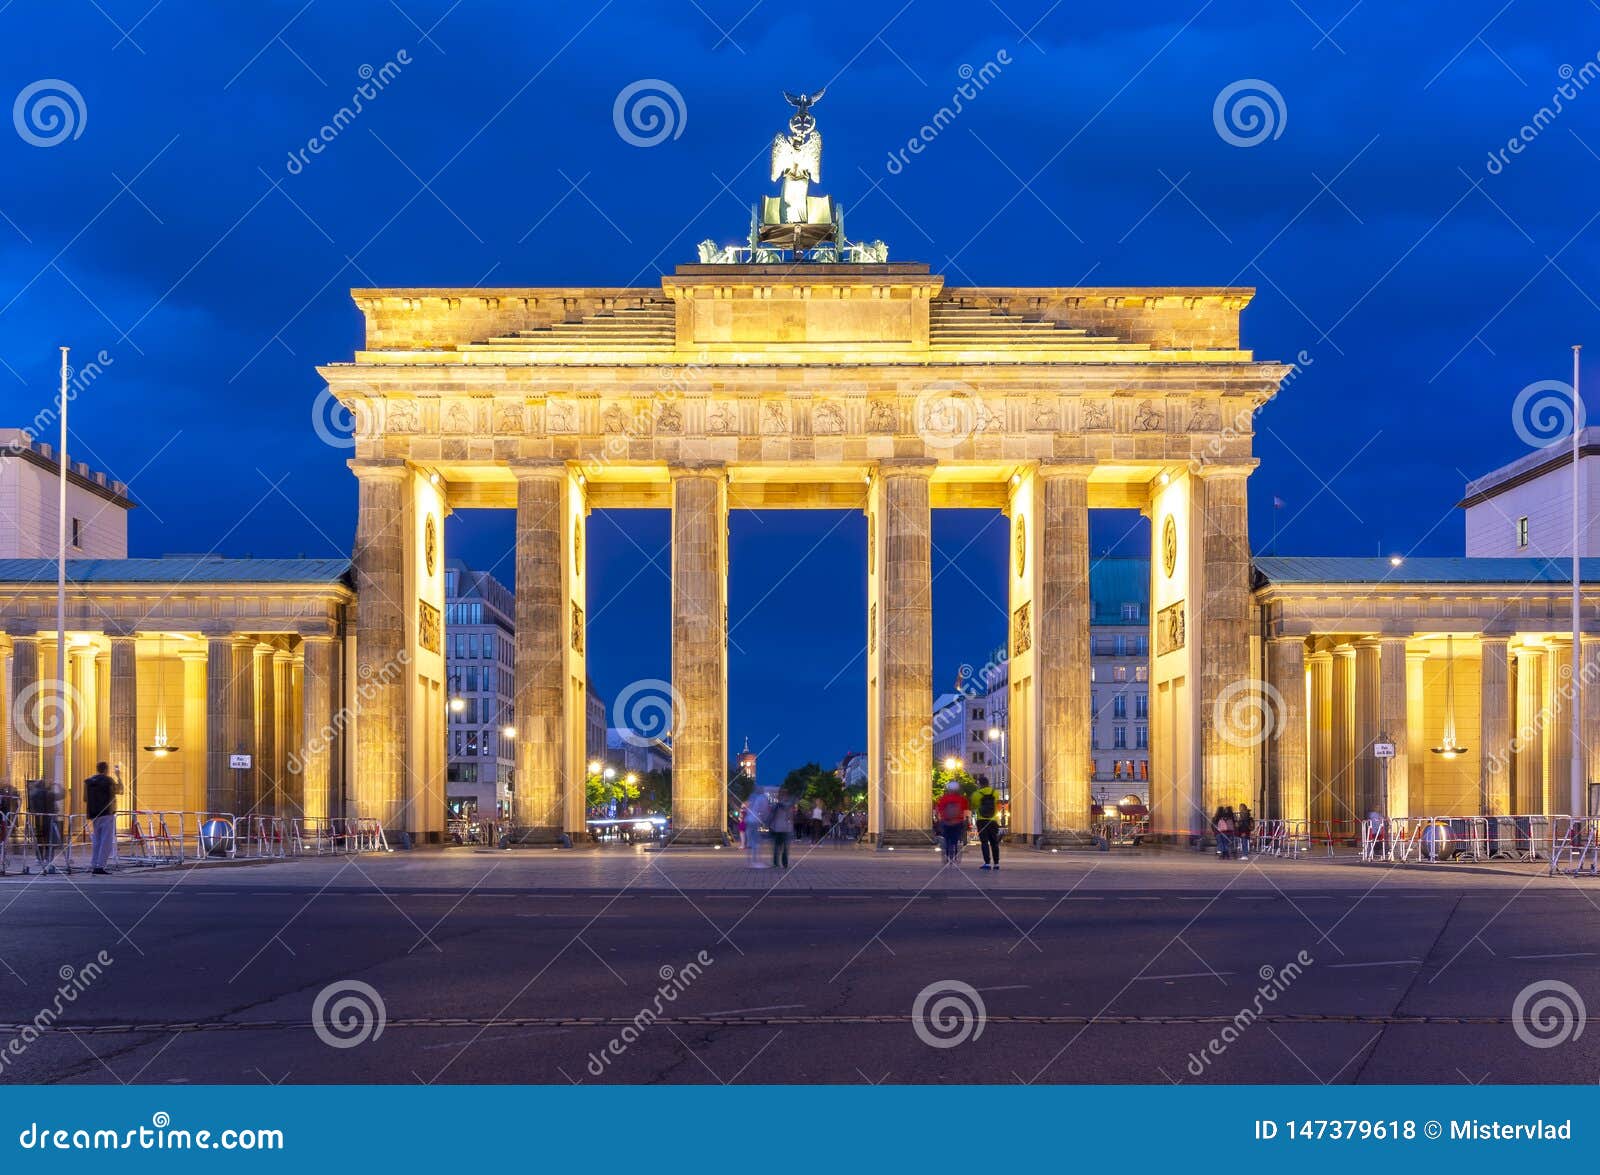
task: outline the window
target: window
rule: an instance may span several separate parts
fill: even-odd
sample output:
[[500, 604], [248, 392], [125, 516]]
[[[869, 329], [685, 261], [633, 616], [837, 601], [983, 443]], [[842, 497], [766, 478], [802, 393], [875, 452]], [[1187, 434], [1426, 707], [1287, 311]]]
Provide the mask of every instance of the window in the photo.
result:
[[1148, 716], [1148, 694], [1141, 693], [1136, 696], [1136, 702], [1135, 717], [1139, 719], [1146, 719]]
[[1119, 656], [1123, 656], [1127, 655], [1127, 641], [1126, 636], [1122, 634], [1117, 634], [1114, 640], [1115, 655]]
[[1126, 682], [1128, 679], [1128, 667], [1124, 665], [1119, 665], [1114, 668], [1113, 673], [1113, 680], [1117, 682]]
[[1144, 682], [1148, 681], [1148, 667], [1142, 664], [1135, 667], [1134, 680], [1138, 682]]
[[1135, 746], [1140, 749], [1144, 749], [1148, 747], [1148, 729], [1147, 725], [1141, 724], [1136, 727], [1136, 739]]
[[1116, 644], [1111, 636], [1102, 635], [1094, 638], [1093, 647], [1093, 654], [1103, 656], [1113, 654]]
[[1149, 759], [1139, 760], [1139, 778], [1142, 780], [1148, 780], [1149, 776]]
[[1113, 747], [1116, 749], [1125, 749], [1127, 746], [1127, 727], [1124, 725], [1116, 725], [1113, 729]]
[[1117, 719], [1124, 719], [1127, 717], [1126, 696], [1122, 694], [1118, 694], [1113, 697], [1113, 717]]
[[1121, 606], [1121, 616], [1124, 621], [1137, 622], [1140, 618], [1141, 606], [1135, 602], [1124, 602]]
[[471, 658], [478, 658], [480, 655], [480, 634], [472, 633], [468, 635], [468, 647], [467, 656]]
[[1149, 652], [1149, 643], [1147, 635], [1139, 635], [1135, 640], [1135, 653], [1140, 656], [1148, 656]]
[[985, 716], [982, 706], [974, 706], [970, 712], [970, 717], [972, 721], [982, 722]]
[[1529, 543], [1529, 520], [1527, 516], [1517, 518], [1515, 526], [1516, 534], [1516, 545], [1518, 549], [1525, 549]]
[[81, 548], [83, 544], [83, 534], [84, 528], [82, 520], [78, 518], [72, 518], [71, 523], [71, 541], [74, 548]]
[[495, 637], [493, 633], [487, 633], [483, 635], [483, 656], [488, 659], [493, 659], [495, 655]]

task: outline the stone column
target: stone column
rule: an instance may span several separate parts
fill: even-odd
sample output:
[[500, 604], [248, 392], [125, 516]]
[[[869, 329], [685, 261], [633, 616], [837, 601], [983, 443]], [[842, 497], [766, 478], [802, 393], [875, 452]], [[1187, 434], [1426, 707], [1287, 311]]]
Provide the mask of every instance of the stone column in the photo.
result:
[[1199, 717], [1203, 775], [1203, 809], [1207, 818], [1220, 803], [1236, 806], [1254, 799], [1259, 735], [1253, 731], [1243, 736], [1229, 720], [1229, 694], [1255, 687], [1250, 659], [1253, 607], [1247, 521], [1246, 472], [1230, 469], [1204, 470], [1197, 484], [1200, 490], [1201, 541], [1194, 553], [1202, 560], [1203, 597], [1198, 633], [1191, 629], [1190, 640], [1199, 640]]
[[34, 713], [40, 699], [40, 642], [35, 635], [14, 634], [12, 638], [11, 679], [8, 712], [8, 724], [11, 734], [9, 768], [10, 779], [24, 797], [26, 781], [41, 778], [41, 747]]
[[1547, 769], [1544, 812], [1551, 814], [1571, 814], [1574, 798], [1571, 793], [1572, 735], [1571, 719], [1572, 715], [1571, 697], [1573, 664], [1571, 641], [1557, 638], [1551, 642], [1547, 663], [1545, 702], [1548, 717], [1546, 744]]
[[206, 811], [216, 813], [236, 813], [239, 798], [235, 773], [229, 766], [229, 758], [234, 750], [234, 734], [232, 727], [231, 685], [233, 669], [231, 637], [211, 637], [207, 642], [205, 677], [206, 687]]
[[1356, 795], [1355, 788], [1356, 776], [1355, 753], [1356, 739], [1354, 701], [1355, 673], [1355, 650], [1349, 645], [1334, 648], [1330, 684], [1330, 737], [1329, 818], [1337, 829], [1340, 823], [1359, 819], [1361, 814], [1355, 812]]
[[[515, 718], [518, 729], [514, 802], [517, 839], [529, 843], [554, 843], [561, 834], [570, 716], [567, 712], [565, 651], [569, 636], [569, 619], [563, 612], [565, 563], [564, 528], [568, 475], [563, 463], [517, 466], [515, 623]], [[678, 762], [674, 763], [674, 792], [679, 787]]]
[[20, 796], [21, 788], [17, 781], [10, 776], [11, 753], [15, 740], [12, 730], [11, 685], [12, 646], [9, 638], [0, 632], [0, 782], [8, 782], [17, 786]]
[[1332, 820], [1333, 737], [1332, 674], [1333, 658], [1331, 653], [1321, 650], [1311, 655], [1310, 773], [1310, 796], [1307, 819], [1317, 823]]
[[877, 523], [883, 532], [880, 633], [882, 644], [880, 663], [881, 741], [884, 756], [883, 797], [884, 823], [880, 844], [928, 844], [931, 836], [933, 748], [929, 733], [932, 718], [931, 575], [931, 517], [929, 488], [931, 465], [884, 463], [878, 469], [881, 507]]
[[1270, 751], [1267, 763], [1269, 778], [1269, 809], [1265, 815], [1292, 820], [1306, 820], [1309, 808], [1305, 639], [1297, 636], [1273, 638], [1269, 644], [1269, 684], [1280, 702], [1269, 727]]
[[299, 719], [304, 710], [300, 702], [300, 658], [285, 647], [275, 653], [275, 697], [277, 701], [277, 743], [280, 797], [280, 813], [297, 818], [303, 814], [303, 791], [299, 774]]
[[335, 714], [333, 684], [338, 643], [331, 636], [311, 635], [303, 638], [302, 725], [303, 733], [299, 751], [299, 772], [303, 794], [303, 811], [306, 818], [321, 819], [337, 817], [340, 813], [333, 810], [331, 789], [333, 758], [339, 739], [334, 727]]
[[1407, 731], [1408, 753], [1406, 815], [1425, 815], [1429, 797], [1426, 790], [1428, 763], [1431, 757], [1426, 735], [1425, 668], [1429, 655], [1425, 649], [1408, 651], [1406, 659], [1407, 687]]
[[1509, 815], [1512, 809], [1510, 757], [1512, 752], [1511, 703], [1507, 638], [1483, 638], [1481, 643], [1480, 737], [1479, 745], [1482, 815]]
[[672, 583], [673, 821], [674, 841], [682, 843], [721, 843], [726, 839], [728, 750], [727, 743], [727, 480], [722, 467], [672, 469]]
[[272, 647], [258, 643], [253, 650], [253, 677], [256, 699], [253, 728], [256, 744], [253, 772], [256, 801], [255, 811], [264, 816], [278, 815], [279, 811], [278, 779], [276, 767], [276, 691]]
[[206, 679], [206, 652], [186, 648], [178, 654], [182, 663], [183, 687], [183, 702], [180, 750], [182, 759], [184, 785], [182, 806], [184, 810], [200, 811], [207, 805], [206, 786], [208, 752], [206, 748], [207, 706]]
[[1600, 780], [1600, 639], [1584, 635], [1581, 642], [1579, 673], [1581, 678], [1581, 691], [1578, 714], [1581, 724], [1581, 745], [1583, 757], [1581, 784], [1584, 793], [1575, 803], [1574, 816], [1600, 814], [1590, 807], [1590, 786]]
[[[98, 739], [98, 717], [102, 699], [98, 688], [97, 649], [93, 645], [73, 647], [70, 651], [71, 677], [74, 691], [75, 718], [70, 752], [69, 781], [76, 811], [86, 811], [81, 782], [94, 771], [96, 763], [103, 757], [109, 758], [107, 748], [100, 747]], [[125, 796], [122, 802], [126, 807], [130, 802]], [[131, 782], [124, 767], [125, 781]]]
[[1355, 762], [1353, 766], [1355, 813], [1358, 819], [1382, 806], [1380, 767], [1372, 753], [1372, 743], [1377, 742], [1381, 684], [1380, 659], [1380, 644], [1376, 639], [1364, 638], [1356, 644], [1354, 705], [1355, 715]]
[[406, 567], [409, 471], [402, 460], [350, 461], [358, 480], [358, 522], [353, 558], [358, 592], [355, 629], [359, 679], [364, 696], [357, 722], [353, 815], [377, 818], [385, 829], [397, 832], [416, 822], [404, 812], [408, 705], [411, 673], [394, 671], [408, 657]]
[[1036, 473], [1041, 482], [1038, 556], [1040, 560], [1037, 670], [1042, 711], [1041, 785], [1042, 845], [1086, 843], [1090, 824], [1092, 719], [1090, 681], [1090, 624], [1087, 468], [1042, 465]]
[[120, 767], [125, 790], [122, 804], [130, 809], [139, 805], [138, 776], [138, 755], [137, 660], [136, 639], [131, 635], [114, 635], [110, 640], [109, 712], [110, 718], [108, 760], [114, 767]]
[[1543, 647], [1525, 646], [1516, 650], [1516, 717], [1514, 733], [1513, 782], [1513, 812], [1517, 814], [1544, 814], [1551, 810], [1546, 806], [1545, 729], [1550, 719], [1546, 695], [1546, 651]]
[[256, 706], [255, 637], [235, 636], [231, 642], [228, 693], [229, 711], [227, 752], [252, 756], [252, 766], [248, 769], [229, 769], [234, 781], [235, 806], [232, 810], [237, 815], [253, 814], [258, 811], [261, 799], [257, 786], [255, 766], [257, 754], [256, 735]]
[[1410, 811], [1411, 744], [1409, 719], [1410, 659], [1405, 638], [1384, 638], [1380, 650], [1380, 692], [1377, 718], [1379, 733], [1393, 743], [1396, 755], [1387, 763], [1387, 788], [1383, 788], [1385, 765], [1378, 763], [1381, 811], [1388, 816], [1406, 816]]

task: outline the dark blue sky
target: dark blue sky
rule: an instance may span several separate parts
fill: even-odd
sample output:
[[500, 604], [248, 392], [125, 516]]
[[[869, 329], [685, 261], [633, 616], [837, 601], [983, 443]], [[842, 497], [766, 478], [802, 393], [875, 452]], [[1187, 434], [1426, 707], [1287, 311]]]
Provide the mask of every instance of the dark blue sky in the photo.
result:
[[[852, 236], [888, 240], [894, 259], [928, 261], [953, 284], [1243, 284], [1260, 290], [1244, 319], [1246, 342], [1261, 358], [1310, 360], [1291, 388], [1262, 414], [1252, 498], [1254, 545], [1290, 553], [1458, 552], [1462, 481], [1526, 450], [1512, 428], [1511, 401], [1528, 382], [1567, 375], [1569, 344], [1597, 336], [1600, 92], [1574, 76], [1565, 109], [1493, 175], [1487, 163], [1600, 48], [1600, 12], [1583, 0], [1382, 4], [1319, 0], [1080, 6], [1043, 0], [779, 3], [726, 0], [548, 4], [437, 0], [234, 4], [141, 0], [14, 0], [0, 14], [6, 96], [48, 77], [72, 83], [88, 112], [79, 136], [46, 148], [0, 134], [0, 417], [23, 424], [51, 397], [58, 342], [111, 355], [110, 370], [73, 408], [76, 454], [132, 483], [134, 553], [346, 554], [353, 529], [354, 479], [311, 427], [317, 363], [347, 358], [361, 338], [351, 285], [652, 284], [707, 236], [736, 239], [765, 180], [763, 145], [789, 114], [778, 91], [829, 87], [816, 112], [827, 143], [823, 187], [846, 204]], [[857, 516], [771, 514], [733, 518], [732, 728], [780, 767], [862, 746], [863, 522]], [[604, 694], [667, 671], [666, 515], [598, 516], [592, 529], [591, 671]], [[936, 679], [943, 684], [1003, 636], [1004, 529], [994, 517], [960, 511], [935, 518]], [[683, 98], [682, 134], [645, 149], [622, 140], [611, 118], [617, 93], [640, 78], [664, 78]], [[1281, 94], [1279, 134], [1251, 147], [1231, 146], [1212, 123], [1217, 94], [1240, 79], [1263, 79]], [[888, 156], [949, 101], [963, 66], [979, 67], [1004, 51], [1012, 60], [923, 153], [890, 175]], [[404, 52], [411, 61], [324, 152], [290, 175], [288, 157], [351, 99], [361, 75]], [[510, 517], [457, 515], [446, 531], [455, 552], [510, 579]], [[1130, 531], [1127, 518], [1097, 518], [1096, 548], [1110, 549]], [[1138, 528], [1120, 549], [1143, 551]]]

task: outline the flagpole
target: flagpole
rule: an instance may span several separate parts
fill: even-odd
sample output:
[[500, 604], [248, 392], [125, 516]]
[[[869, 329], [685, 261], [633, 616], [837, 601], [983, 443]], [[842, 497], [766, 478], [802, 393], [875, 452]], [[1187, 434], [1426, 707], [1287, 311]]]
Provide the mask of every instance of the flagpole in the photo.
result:
[[58, 511], [57, 608], [56, 664], [58, 683], [57, 705], [61, 708], [57, 719], [61, 724], [61, 736], [56, 743], [54, 757], [54, 783], [64, 797], [66, 793], [66, 748], [67, 734], [73, 727], [67, 716], [70, 699], [68, 688], [69, 667], [65, 636], [66, 578], [68, 439], [68, 408], [69, 348], [61, 345], [60, 388], [59, 404], [60, 414]]
[[1583, 684], [1580, 669], [1582, 665], [1580, 520], [1582, 508], [1580, 465], [1582, 409], [1579, 362], [1581, 345], [1573, 345], [1572, 349], [1573, 361], [1572, 394], [1572, 551], [1571, 555], [1572, 691], [1569, 714], [1570, 736], [1570, 810], [1573, 817], [1584, 814], [1587, 804], [1583, 786], [1584, 770], [1582, 760], [1583, 743], [1581, 726], [1582, 714], [1581, 700]]

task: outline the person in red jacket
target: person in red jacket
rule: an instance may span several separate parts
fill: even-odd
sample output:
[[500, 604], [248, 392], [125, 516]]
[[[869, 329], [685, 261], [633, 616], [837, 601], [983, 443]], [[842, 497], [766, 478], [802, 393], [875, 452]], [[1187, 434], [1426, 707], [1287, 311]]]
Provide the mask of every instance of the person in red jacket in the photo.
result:
[[944, 845], [944, 863], [948, 865], [957, 863], [965, 836], [969, 805], [958, 781], [952, 780], [945, 784], [945, 793], [935, 802], [935, 815]]

